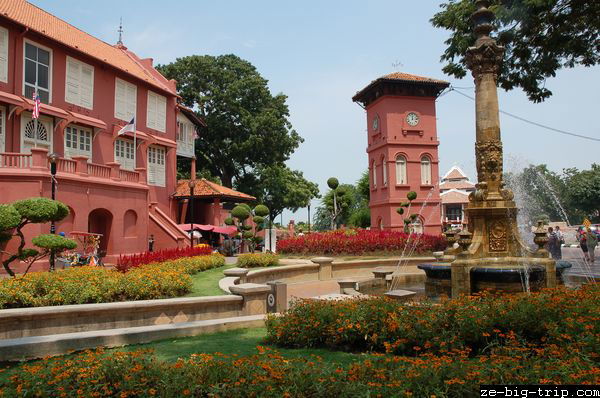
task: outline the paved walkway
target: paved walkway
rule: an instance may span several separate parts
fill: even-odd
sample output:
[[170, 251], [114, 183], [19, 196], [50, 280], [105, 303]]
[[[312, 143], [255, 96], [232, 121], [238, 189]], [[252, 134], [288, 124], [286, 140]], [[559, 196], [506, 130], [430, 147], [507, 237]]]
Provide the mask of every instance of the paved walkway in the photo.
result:
[[593, 278], [600, 281], [600, 248], [597, 248], [595, 252], [595, 263], [591, 264], [585, 261], [584, 258], [583, 253], [580, 248], [562, 248], [563, 259], [572, 263], [572, 268], [566, 271], [565, 275], [579, 275]]

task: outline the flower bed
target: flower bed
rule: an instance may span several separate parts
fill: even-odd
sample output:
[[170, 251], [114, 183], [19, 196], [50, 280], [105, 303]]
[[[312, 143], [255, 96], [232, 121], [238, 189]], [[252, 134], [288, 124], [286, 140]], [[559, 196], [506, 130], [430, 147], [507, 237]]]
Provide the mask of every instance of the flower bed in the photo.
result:
[[600, 384], [600, 373], [596, 364], [588, 358], [564, 347], [551, 347], [534, 350], [524, 350], [518, 347], [491, 348], [490, 353], [476, 358], [469, 358], [467, 351], [454, 351], [438, 355], [422, 355], [418, 357], [382, 356], [371, 360], [358, 359], [350, 365], [342, 366], [324, 362], [320, 358], [294, 359], [284, 357], [271, 350], [258, 347], [258, 355], [245, 357], [199, 354], [172, 364], [159, 361], [146, 351], [107, 353], [101, 350], [84, 352], [67, 358], [49, 358], [10, 370], [4, 378], [8, 382], [0, 386], [0, 396], [55, 397], [65, 396], [106, 397], [179, 397], [183, 396], [206, 397], [423, 397], [479, 397], [479, 384]]
[[403, 232], [370, 230], [356, 229], [358, 230], [342, 230], [320, 233], [314, 233], [281, 240], [277, 243], [278, 252], [286, 254], [313, 254], [360, 255], [372, 252], [392, 252], [400, 254], [405, 250], [405, 254], [416, 253], [421, 253], [442, 250], [446, 247], [445, 237], [422, 234], [414, 234], [410, 235]]
[[247, 253], [238, 255], [237, 260], [237, 264], [239, 267], [250, 268], [276, 266], [279, 264], [279, 256], [269, 253]]
[[117, 262], [116, 269], [122, 272], [126, 272], [132, 268], [138, 267], [142, 265], [159, 262], [163, 262], [185, 257], [191, 257], [204, 255], [208, 255], [212, 253], [212, 248], [208, 245], [196, 245], [198, 246], [190, 247], [160, 250], [155, 252], [147, 252], [139, 254], [129, 255], [121, 255]]
[[440, 305], [405, 305], [389, 299], [381, 298], [360, 299], [335, 302], [308, 300], [298, 302], [284, 315], [270, 317], [267, 323], [269, 341], [286, 347], [325, 347], [355, 351], [374, 351], [408, 355], [427, 353], [437, 354], [449, 350], [468, 350], [473, 355], [481, 354], [491, 347], [505, 345], [509, 342], [517, 342], [523, 346], [568, 346], [595, 361], [600, 361], [600, 285], [592, 284], [578, 290], [550, 289], [529, 295], [485, 295], [445, 301]]
[[190, 291], [192, 286], [191, 274], [224, 265], [224, 257], [220, 255], [186, 257], [165, 262], [148, 264], [134, 268], [125, 273], [98, 267], [78, 267], [52, 272], [34, 272], [21, 277], [0, 279], [0, 309], [75, 304], [112, 302], [134, 300], [156, 299], [182, 296]]

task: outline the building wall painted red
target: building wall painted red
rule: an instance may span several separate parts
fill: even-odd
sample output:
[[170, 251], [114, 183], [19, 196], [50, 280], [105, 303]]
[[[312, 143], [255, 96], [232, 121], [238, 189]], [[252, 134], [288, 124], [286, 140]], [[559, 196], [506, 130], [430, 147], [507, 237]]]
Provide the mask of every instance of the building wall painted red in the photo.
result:
[[[0, 92], [24, 97], [23, 79], [24, 71], [24, 40], [28, 41], [51, 50], [51, 61], [50, 106], [100, 120], [106, 124], [107, 128], [96, 132], [92, 143], [92, 158], [89, 162], [100, 166], [97, 172], [107, 174], [100, 177], [88, 174], [82, 165], [75, 171], [75, 162], [65, 162], [65, 170], [59, 168], [58, 179], [57, 199], [67, 204], [74, 214], [57, 226], [57, 231], [87, 231], [91, 228], [98, 228], [96, 220], [89, 217], [112, 218], [106, 246], [109, 253], [114, 255], [144, 251], [147, 247], [147, 236], [159, 226], [149, 227], [152, 222], [149, 212], [150, 202], [156, 202], [156, 206], [172, 219], [176, 219], [177, 207], [171, 197], [176, 185], [176, 160], [177, 98], [174, 90], [169, 92], [118, 69], [110, 64], [110, 60], [100, 61], [0, 16], [0, 26], [9, 30], [8, 45], [8, 82], [0, 82]], [[136, 127], [139, 132], [136, 155], [139, 174], [133, 173], [124, 176], [114, 164], [114, 143], [117, 131], [128, 122], [115, 118], [115, 81], [117, 77], [137, 86]], [[29, 197], [50, 196], [50, 178], [47, 161], [38, 159], [36, 167], [7, 168], [0, 164], [0, 204]], [[66, 61], [68, 56], [94, 67], [93, 110], [65, 102]], [[22, 153], [21, 142], [21, 112], [30, 112], [0, 98], [0, 105], [5, 108], [5, 152]], [[163, 147], [166, 152], [164, 187], [146, 184], [147, 152], [149, 144]], [[149, 90], [166, 97], [166, 130], [162, 132], [147, 127], [147, 103]], [[53, 141], [52, 150], [63, 158], [65, 120], [51, 115], [53, 122]], [[27, 229], [34, 235], [48, 230], [48, 226], [32, 226]], [[148, 69], [152, 60], [141, 60], [128, 51], [129, 56]], [[124, 216], [129, 211], [128, 223], [135, 219], [135, 226], [124, 226]], [[175, 241], [163, 240], [165, 246], [178, 245]], [[13, 155], [0, 155], [0, 160], [9, 158]], [[86, 128], [85, 121], [74, 122]], [[167, 226], [176, 235], [180, 232]], [[43, 108], [42, 116], [48, 116]]]
[[[435, 97], [392, 96], [386, 95], [379, 98], [367, 106], [368, 145], [367, 149], [371, 184], [371, 192], [370, 203], [372, 228], [380, 228], [381, 224], [385, 229], [400, 230], [404, 228], [403, 218], [408, 215], [408, 212], [401, 216], [396, 211], [400, 204], [407, 201], [406, 195], [410, 191], [417, 192], [417, 199], [412, 202], [411, 214], [418, 214], [426, 233], [438, 234], [441, 230], [440, 215], [440, 198], [438, 186], [439, 176], [438, 140], [436, 126]], [[406, 158], [406, 183], [402, 184], [397, 183], [396, 168], [396, 159], [399, 154]], [[431, 183], [423, 184], [421, 178], [421, 159], [427, 155], [431, 162]], [[419, 115], [419, 122], [415, 127], [408, 125], [406, 118], [411, 111]], [[387, 170], [387, 184], [384, 184], [383, 167]], [[373, 183], [373, 170], [375, 164], [377, 184]], [[379, 119], [377, 129], [372, 128], [375, 117]]]

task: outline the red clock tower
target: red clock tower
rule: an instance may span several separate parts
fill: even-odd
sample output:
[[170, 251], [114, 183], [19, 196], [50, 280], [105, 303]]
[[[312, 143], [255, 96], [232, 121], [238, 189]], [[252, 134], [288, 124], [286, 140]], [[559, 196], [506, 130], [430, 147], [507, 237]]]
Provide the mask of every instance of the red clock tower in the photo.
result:
[[[404, 228], [404, 218], [411, 214], [419, 214], [418, 219], [410, 226], [417, 232], [436, 234], [441, 233], [440, 194], [439, 190], [438, 149], [439, 144], [436, 128], [435, 102], [439, 94], [449, 86], [449, 82], [398, 72], [378, 78], [354, 96], [353, 101], [361, 104], [366, 109], [368, 132], [368, 154], [371, 192], [370, 197], [371, 227], [375, 229], [400, 230]], [[407, 194], [410, 190], [418, 193], [409, 212], [399, 215], [396, 211], [400, 204], [407, 201]]]

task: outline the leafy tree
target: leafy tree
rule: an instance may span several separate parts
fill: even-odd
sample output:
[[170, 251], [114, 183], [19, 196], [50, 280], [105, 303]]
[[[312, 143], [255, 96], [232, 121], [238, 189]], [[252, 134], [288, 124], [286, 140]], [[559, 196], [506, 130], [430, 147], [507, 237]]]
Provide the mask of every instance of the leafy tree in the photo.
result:
[[568, 196], [574, 206], [582, 211], [594, 222], [600, 222], [600, 164], [592, 164], [591, 169], [579, 172], [575, 169], [571, 169], [567, 171], [566, 184], [568, 187]]
[[370, 227], [371, 223], [370, 211], [369, 204], [370, 194], [369, 171], [365, 170], [356, 184], [356, 205], [349, 218], [349, 225], [355, 227], [362, 228], [366, 228]]
[[[555, 76], [557, 71], [562, 68], [572, 68], [578, 65], [591, 66], [598, 64], [600, 60], [600, 2], [587, 0], [492, 0], [490, 9], [496, 13], [497, 42], [506, 48], [503, 67], [498, 78], [499, 85], [507, 91], [517, 87], [522, 88], [532, 102], [540, 102], [551, 96], [552, 92], [546, 86], [546, 79]], [[467, 48], [475, 43], [470, 16], [475, 10], [474, 0], [448, 0], [440, 6], [444, 9], [433, 16], [431, 21], [434, 26], [450, 30], [451, 34], [441, 60], [449, 63], [442, 69], [446, 74], [461, 78], [467, 74], [465, 55]]]
[[266, 204], [270, 211], [269, 215], [271, 222], [286, 209], [294, 212], [303, 207], [307, 207], [312, 199], [319, 197], [319, 190], [318, 185], [305, 179], [302, 172], [290, 169], [286, 166], [276, 165], [268, 167], [262, 167], [257, 170], [255, 174], [248, 175], [240, 179], [239, 184], [235, 187], [240, 190], [256, 197], [258, 201]]
[[272, 95], [268, 87], [267, 82], [249, 62], [231, 54], [214, 57], [209, 55], [201, 56], [196, 55], [179, 58], [171, 64], [158, 66], [158, 70], [167, 78], [177, 80], [179, 93], [185, 105], [194, 109], [205, 120], [208, 127], [202, 131], [202, 139], [196, 141], [196, 154], [199, 165], [221, 180], [225, 186], [232, 187], [235, 181], [248, 174], [252, 174], [259, 168], [283, 164], [303, 140], [293, 129], [288, 119], [289, 111], [286, 102], [287, 97], [282, 94]]
[[[32, 239], [33, 245], [40, 249], [27, 248], [23, 228], [30, 224], [63, 220], [69, 213], [68, 207], [60, 202], [44, 198], [30, 198], [4, 205], [0, 205], [0, 252], [7, 257], [2, 256], [2, 264], [7, 273], [14, 278], [15, 274], [10, 265], [17, 260], [25, 262], [27, 266], [25, 274], [29, 271], [34, 262], [52, 253], [57, 254], [67, 249], [74, 249], [78, 245], [74, 241], [63, 237], [59, 235], [43, 234]], [[15, 237], [19, 242], [16, 252], [10, 253], [5, 251], [9, 241]]]
[[[335, 229], [339, 224], [350, 225], [350, 217], [353, 211], [355, 210], [357, 202], [356, 188], [351, 184], [341, 184], [335, 189], [330, 189], [323, 198], [320, 207], [324, 209], [328, 214], [330, 226], [331, 229]], [[334, 212], [334, 198], [336, 207]], [[316, 216], [319, 212], [319, 209], [317, 209]]]

